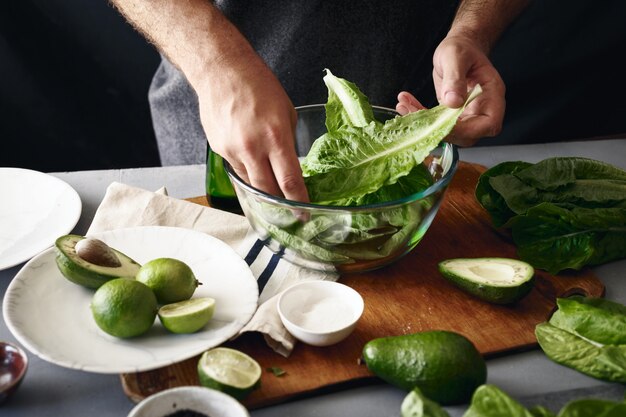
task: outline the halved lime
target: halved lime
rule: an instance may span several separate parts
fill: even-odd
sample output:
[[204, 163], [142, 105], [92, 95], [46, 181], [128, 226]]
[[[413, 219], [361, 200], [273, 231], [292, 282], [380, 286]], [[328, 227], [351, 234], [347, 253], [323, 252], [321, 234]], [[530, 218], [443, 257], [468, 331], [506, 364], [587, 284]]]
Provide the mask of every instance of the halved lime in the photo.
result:
[[260, 386], [261, 368], [258, 362], [243, 352], [234, 349], [223, 347], [216, 347], [203, 353], [198, 363], [198, 374], [201, 385], [218, 390], [230, 395], [239, 400], [243, 399], [255, 389]]
[[215, 302], [214, 298], [204, 297], [202, 298], [195, 298], [162, 306], [158, 311], [158, 316], [161, 322], [166, 329], [174, 333], [192, 333], [197, 331], [204, 327], [210, 320], [214, 314]]

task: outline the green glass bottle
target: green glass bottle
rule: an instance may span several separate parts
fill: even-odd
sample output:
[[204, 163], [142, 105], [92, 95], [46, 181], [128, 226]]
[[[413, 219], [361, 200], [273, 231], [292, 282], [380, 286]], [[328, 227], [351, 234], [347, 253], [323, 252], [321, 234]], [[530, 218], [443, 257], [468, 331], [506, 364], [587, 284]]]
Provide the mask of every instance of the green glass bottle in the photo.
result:
[[221, 156], [214, 152], [208, 146], [207, 151], [206, 174], [205, 181], [206, 195], [208, 202], [211, 207], [235, 213], [241, 214], [242, 211], [234, 189], [224, 169], [224, 162]]

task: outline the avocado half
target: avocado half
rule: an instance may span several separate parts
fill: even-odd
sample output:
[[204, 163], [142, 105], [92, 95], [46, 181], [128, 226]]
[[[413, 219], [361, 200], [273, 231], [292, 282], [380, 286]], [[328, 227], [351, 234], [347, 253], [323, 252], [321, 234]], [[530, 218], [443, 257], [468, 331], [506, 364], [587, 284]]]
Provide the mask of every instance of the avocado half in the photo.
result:
[[102, 264], [91, 262], [80, 256], [77, 251], [77, 244], [86, 239], [91, 239], [84, 236], [76, 235], [66, 235], [58, 238], [55, 243], [56, 255], [56, 261], [58, 268], [64, 277], [76, 284], [91, 288], [98, 288], [104, 283], [112, 279], [123, 277], [124, 278], [134, 278], [141, 266], [141, 265], [126, 255], [106, 245], [100, 241], [98, 247], [106, 251], [106, 255], [107, 262], [101, 262]]
[[452, 283], [464, 291], [488, 302], [496, 304], [512, 304], [522, 299], [533, 289], [535, 281], [534, 276], [534, 269], [530, 264], [516, 259], [492, 257], [482, 258], [461, 258], [445, 260], [437, 265], [442, 275]]

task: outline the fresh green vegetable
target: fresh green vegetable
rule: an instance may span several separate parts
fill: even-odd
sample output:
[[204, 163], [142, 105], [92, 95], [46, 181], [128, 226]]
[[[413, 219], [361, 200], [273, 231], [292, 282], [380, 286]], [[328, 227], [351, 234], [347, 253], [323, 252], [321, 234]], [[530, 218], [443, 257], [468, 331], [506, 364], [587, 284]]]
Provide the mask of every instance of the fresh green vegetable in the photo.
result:
[[439, 270], [446, 279], [465, 291], [488, 302], [499, 304], [509, 304], [517, 301], [526, 296], [534, 286], [534, 268], [525, 262], [513, 259], [503, 258], [457, 258], [442, 261], [438, 264]]
[[[452, 129], [462, 109], [451, 109], [441, 106], [404, 116], [398, 116], [385, 122], [377, 120], [368, 99], [355, 84], [334, 76], [328, 69], [324, 79], [328, 92], [325, 121], [327, 132], [315, 141], [312, 148], [301, 163], [311, 201], [320, 204], [346, 206], [370, 206], [411, 196], [426, 191], [434, 182], [433, 175], [422, 161]], [[320, 210], [303, 222], [291, 210], [253, 201], [246, 201], [250, 221], [268, 233], [287, 253], [293, 249], [300, 257], [313, 262], [332, 263], [336, 265], [348, 265], [357, 260], [375, 261], [405, 253], [421, 239], [432, 220], [432, 214], [443, 189], [396, 208], [383, 207], [357, 211]], [[480, 93], [480, 86], [476, 86], [468, 99], [468, 103]]]
[[71, 234], [59, 237], [55, 243], [55, 260], [59, 270], [65, 278], [74, 283], [83, 286], [96, 289], [106, 282], [119, 277], [134, 278], [141, 266], [134, 260], [97, 239]]
[[557, 310], [550, 319], [551, 324], [569, 332], [601, 344], [626, 345], [626, 306], [601, 298], [591, 298], [579, 296], [557, 299]]
[[622, 417], [626, 415], [626, 403], [619, 403], [611, 401], [598, 399], [582, 399], [573, 401], [568, 404], [559, 412], [558, 417]]
[[285, 375], [286, 373], [286, 371], [279, 367], [273, 366], [271, 367], [266, 368], [267, 371], [272, 373], [273, 375], [277, 377], [281, 377]]
[[[425, 158], [453, 128], [458, 118], [468, 104], [482, 92], [478, 84], [470, 93], [464, 106], [457, 109], [449, 108], [441, 105], [433, 108], [395, 117], [382, 124], [361, 115], [370, 113], [365, 110], [359, 113], [358, 117], [340, 117], [344, 124], [330, 123], [334, 130], [330, 130], [316, 141], [301, 164], [307, 187], [311, 201], [319, 204], [346, 205], [350, 202], [357, 202], [360, 197], [376, 192], [383, 186], [394, 184], [421, 163]], [[325, 77], [329, 92], [329, 97], [347, 98], [342, 103], [344, 109], [352, 110], [357, 104], [351, 97], [363, 95], [353, 92], [357, 87], [350, 83], [340, 82], [328, 82], [335, 78], [329, 71]], [[360, 101], [361, 108], [369, 108], [369, 103]], [[326, 109], [337, 111], [337, 105]], [[332, 114], [326, 117], [335, 120]], [[357, 112], [349, 111], [350, 115]]]
[[607, 381], [626, 383], [626, 345], [624, 341], [624, 323], [626, 323], [626, 307], [606, 300], [575, 296], [568, 299], [557, 299], [558, 309], [548, 322], [537, 325], [535, 331], [540, 346], [544, 352], [551, 360], [593, 377]]
[[565, 405], [557, 415], [544, 407], [540, 406], [533, 407], [529, 410], [522, 405], [496, 386], [492, 385], [482, 385], [477, 389], [472, 398], [470, 407], [462, 417], [572, 417], [623, 417], [626, 413], [626, 402], [618, 402], [606, 400], [594, 399], [581, 399], [572, 401]]
[[523, 406], [494, 385], [486, 384], [477, 388], [473, 395], [469, 409], [465, 412], [464, 417], [533, 417], [533, 415]]
[[417, 386], [427, 397], [444, 405], [449, 404], [461, 403], [468, 400], [474, 390], [486, 380], [486, 363], [471, 341], [457, 333], [446, 331], [429, 331], [411, 334], [379, 338], [370, 341], [363, 347], [363, 357], [369, 370], [382, 379], [409, 392]]
[[529, 410], [533, 417], [557, 417], [555, 414], [546, 408], [542, 406], [535, 406], [531, 408]]
[[536, 267], [554, 273], [567, 269], [579, 269], [588, 265], [597, 265], [626, 256], [626, 172], [603, 162], [585, 158], [569, 157], [547, 158], [535, 164], [511, 161], [497, 165], [481, 175], [475, 191], [476, 198], [489, 213], [495, 227], [510, 228], [521, 259]]
[[424, 396], [419, 388], [414, 388], [404, 399], [401, 405], [401, 417], [449, 417], [449, 415], [446, 411], [442, 409], [440, 405]]

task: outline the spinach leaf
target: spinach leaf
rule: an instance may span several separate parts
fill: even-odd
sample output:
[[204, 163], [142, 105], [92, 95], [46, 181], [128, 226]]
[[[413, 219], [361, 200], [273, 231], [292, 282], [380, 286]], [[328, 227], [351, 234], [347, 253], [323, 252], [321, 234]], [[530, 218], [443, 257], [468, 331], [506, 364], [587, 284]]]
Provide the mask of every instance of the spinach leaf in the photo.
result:
[[419, 388], [414, 388], [404, 399], [401, 405], [401, 417], [449, 417], [449, 414], [444, 410], [443, 410], [439, 404], [429, 399], [423, 395]]
[[495, 226], [500, 227], [516, 214], [509, 208], [501, 194], [494, 189], [490, 182], [492, 178], [505, 174], [512, 174], [533, 165], [530, 163], [519, 161], [507, 161], [499, 164], [489, 169], [480, 176], [475, 191], [475, 195], [478, 201], [489, 213]]
[[568, 157], [547, 158], [535, 164], [511, 161], [497, 165], [481, 175], [475, 191], [478, 202], [488, 211], [495, 227], [511, 228], [520, 258], [537, 268], [557, 273], [565, 269], [579, 269], [587, 265], [596, 265], [626, 257], [626, 171], [602, 162], [586, 158]]
[[556, 415], [546, 408], [542, 406], [536, 406], [531, 408], [529, 410], [533, 417], [557, 417]]
[[626, 306], [605, 299], [576, 296], [565, 298], [557, 298], [558, 309], [548, 321], [553, 325], [562, 329], [602, 344], [626, 345]]
[[570, 402], [559, 412], [558, 417], [621, 417], [626, 416], [626, 403], [617, 403], [609, 400], [591, 399], [582, 399]]
[[549, 203], [542, 203], [528, 210], [525, 214], [514, 217], [509, 223], [520, 258], [537, 268], [546, 270], [554, 274], [566, 269], [579, 269], [587, 265], [596, 265], [626, 257], [626, 209], [616, 208], [593, 209], [585, 208], [568, 209]]
[[626, 345], [604, 345], [598, 344], [559, 328], [549, 323], [541, 323], [535, 327], [535, 333], [540, 346], [544, 353], [553, 361], [598, 379], [614, 382], [626, 383]]
[[626, 171], [620, 169], [606, 163], [588, 158], [574, 157], [556, 157], [554, 158], [549, 158], [539, 162], [516, 174], [524, 182], [534, 187], [545, 190], [556, 189], [564, 185], [571, 184], [581, 179], [598, 180], [609, 180], [626, 181]]
[[[353, 106], [346, 110], [346, 101], [354, 104], [355, 100], [333, 100], [333, 103], [340, 102], [344, 105], [329, 108], [334, 112], [340, 112], [342, 116], [326, 113], [332, 129], [316, 140], [301, 164], [305, 181], [311, 201], [320, 204], [345, 205], [367, 194], [374, 193], [384, 186], [394, 184], [421, 163], [445, 136], [449, 134], [466, 105], [482, 92], [478, 84], [470, 93], [464, 106], [458, 109], [449, 108], [441, 105], [427, 110], [423, 110], [388, 120], [383, 124], [372, 121], [365, 125], [367, 117], [344, 116], [344, 112], [363, 105]], [[329, 88], [329, 96], [341, 98], [341, 94], [346, 92], [345, 83], [337, 82], [329, 82], [335, 77], [328, 73], [325, 78], [326, 83]], [[339, 127], [335, 122], [338, 118], [343, 122]], [[336, 84], [340, 85], [339, 91], [334, 90]]]
[[511, 417], [533, 417], [533, 415], [523, 406], [497, 387], [488, 383], [477, 388], [473, 395], [469, 409], [465, 413], [462, 417], [500, 417], [504, 416]]

